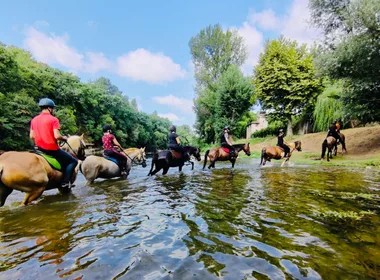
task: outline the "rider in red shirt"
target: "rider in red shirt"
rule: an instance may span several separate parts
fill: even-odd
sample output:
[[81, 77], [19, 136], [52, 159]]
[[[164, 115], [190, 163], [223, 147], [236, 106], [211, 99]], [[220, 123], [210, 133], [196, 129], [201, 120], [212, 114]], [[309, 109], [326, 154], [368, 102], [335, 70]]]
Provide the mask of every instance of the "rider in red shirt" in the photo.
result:
[[31, 123], [30, 138], [33, 139], [38, 150], [57, 159], [60, 164], [64, 168], [63, 173], [62, 187], [71, 187], [70, 183], [74, 170], [78, 163], [78, 161], [68, 153], [60, 149], [59, 145], [57, 144], [57, 140], [67, 141], [67, 137], [61, 135], [59, 131], [60, 127], [59, 120], [54, 115], [54, 111], [55, 105], [53, 101], [47, 98], [40, 99], [39, 105], [42, 110], [40, 114], [32, 119]]

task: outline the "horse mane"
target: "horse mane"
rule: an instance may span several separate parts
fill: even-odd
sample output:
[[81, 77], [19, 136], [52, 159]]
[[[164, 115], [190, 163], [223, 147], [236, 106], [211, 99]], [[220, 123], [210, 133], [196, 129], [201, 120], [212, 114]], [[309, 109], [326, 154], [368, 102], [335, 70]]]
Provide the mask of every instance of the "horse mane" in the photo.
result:
[[235, 148], [242, 148], [247, 144], [233, 144], [232, 146]]
[[137, 150], [139, 150], [139, 148], [129, 148], [124, 150], [126, 152]]

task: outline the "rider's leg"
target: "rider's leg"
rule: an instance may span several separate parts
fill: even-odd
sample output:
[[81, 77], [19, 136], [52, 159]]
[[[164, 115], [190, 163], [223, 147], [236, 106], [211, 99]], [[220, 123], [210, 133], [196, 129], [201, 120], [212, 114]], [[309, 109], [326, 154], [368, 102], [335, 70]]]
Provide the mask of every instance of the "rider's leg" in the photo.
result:
[[121, 175], [128, 175], [127, 169], [127, 165], [128, 159], [125, 155], [119, 152], [115, 151], [111, 151], [107, 153], [110, 154], [108, 155], [118, 160], [119, 164], [120, 172], [121, 170]]
[[61, 150], [53, 151], [55, 152], [50, 154], [60, 162], [62, 162], [65, 167], [63, 174], [62, 185], [62, 187], [68, 187], [70, 186], [74, 171], [78, 163], [78, 160], [76, 159], [70, 154], [60, 149]]

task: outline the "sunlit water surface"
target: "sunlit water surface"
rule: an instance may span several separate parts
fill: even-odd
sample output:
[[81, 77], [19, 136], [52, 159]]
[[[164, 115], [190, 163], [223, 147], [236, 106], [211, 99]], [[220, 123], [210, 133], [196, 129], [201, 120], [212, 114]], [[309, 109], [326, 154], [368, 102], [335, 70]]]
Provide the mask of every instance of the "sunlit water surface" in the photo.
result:
[[[118, 180], [98, 181], [93, 186], [85, 186], [81, 174], [70, 197], [59, 195], [56, 190], [45, 192], [38, 203], [25, 207], [17, 207], [24, 195], [16, 191], [9, 197], [5, 207], [0, 209], [0, 279], [7, 279], [235, 279], [368, 279], [380, 277], [380, 220], [379, 215], [380, 173], [379, 169], [360, 169], [332, 167], [300, 166], [259, 168], [257, 159], [242, 159], [233, 171], [228, 164], [217, 163], [215, 170], [201, 171], [201, 164], [196, 164], [194, 172], [187, 166], [181, 174], [174, 168], [165, 176], [147, 177], [148, 168], [134, 167], [127, 181]], [[374, 213], [352, 224], [336, 223], [317, 214], [324, 211], [338, 211], [350, 212], [370, 211]]]

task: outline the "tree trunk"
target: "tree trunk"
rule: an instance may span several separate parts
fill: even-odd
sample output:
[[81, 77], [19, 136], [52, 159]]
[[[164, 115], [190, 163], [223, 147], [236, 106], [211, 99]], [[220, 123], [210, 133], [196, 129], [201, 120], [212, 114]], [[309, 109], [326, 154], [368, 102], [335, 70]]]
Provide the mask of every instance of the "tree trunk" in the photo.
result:
[[287, 136], [293, 136], [292, 121], [291, 117], [290, 116], [288, 120], [287, 131]]

